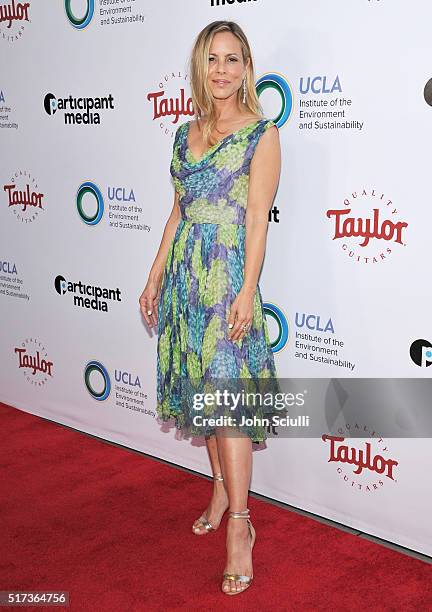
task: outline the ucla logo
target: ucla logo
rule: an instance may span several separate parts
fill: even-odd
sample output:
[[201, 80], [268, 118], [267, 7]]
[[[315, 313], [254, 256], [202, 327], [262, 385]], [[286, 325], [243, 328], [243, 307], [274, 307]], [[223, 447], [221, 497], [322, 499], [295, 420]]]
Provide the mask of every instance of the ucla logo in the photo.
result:
[[284, 348], [288, 341], [289, 337], [289, 327], [288, 322], [286, 317], [280, 308], [273, 303], [265, 302], [263, 305], [263, 309], [265, 316], [269, 316], [276, 322], [278, 329], [278, 334], [275, 340], [271, 341], [271, 348], [274, 353], [278, 352]]
[[141, 384], [140, 380], [138, 376], [135, 376], [135, 380], [132, 374], [128, 372], [115, 369], [115, 378], [116, 382], [122, 383], [130, 386], [133, 386], [141, 388]]
[[314, 331], [335, 333], [333, 325], [331, 318], [328, 319], [327, 322], [321, 324], [321, 318], [319, 315], [311, 314], [300, 313], [296, 312], [295, 319], [296, 326], [299, 328], [306, 327], [310, 330]]
[[280, 129], [289, 119], [293, 110], [293, 92], [291, 87], [287, 80], [283, 76], [276, 73], [269, 73], [262, 76], [256, 83], [256, 89], [258, 97], [262, 94], [263, 91], [269, 88], [273, 89], [279, 94], [280, 100], [280, 111], [275, 119], [273, 120]]
[[131, 201], [135, 202], [136, 200], [132, 189], [127, 192], [126, 188], [120, 187], [108, 187], [108, 199], [111, 200], [123, 201], [127, 202]]
[[[100, 189], [92, 182], [86, 180], [78, 189], [76, 197], [76, 204], [79, 216], [88, 225], [95, 225], [99, 223], [104, 213], [104, 200]], [[89, 196], [93, 198], [96, 206], [95, 212], [92, 214], [88, 214], [84, 209], [83, 202], [84, 196]]]
[[0, 272], [1, 272], [12, 275], [16, 275], [17, 273], [17, 269], [15, 263], [12, 263], [8, 261], [0, 261]]
[[[111, 384], [110, 377], [106, 368], [100, 362], [93, 360], [86, 364], [84, 371], [84, 379], [85, 385], [88, 391], [93, 398], [99, 401], [103, 401], [107, 399], [111, 390]], [[101, 390], [97, 390], [94, 386], [90, 378], [95, 376], [102, 380]]]
[[311, 77], [310, 76], [306, 78], [302, 77], [300, 79], [300, 93], [304, 95], [309, 93], [318, 94], [331, 94], [335, 92], [342, 93], [342, 89], [338, 75], [334, 80], [329, 79], [325, 76], [321, 76]]
[[83, 29], [87, 27], [91, 21], [93, 17], [94, 13], [94, 0], [86, 0], [86, 9], [83, 16], [79, 17], [75, 16], [72, 10], [71, 5], [71, 0], [65, 0], [65, 9], [67, 17], [70, 23], [74, 28], [79, 29]]

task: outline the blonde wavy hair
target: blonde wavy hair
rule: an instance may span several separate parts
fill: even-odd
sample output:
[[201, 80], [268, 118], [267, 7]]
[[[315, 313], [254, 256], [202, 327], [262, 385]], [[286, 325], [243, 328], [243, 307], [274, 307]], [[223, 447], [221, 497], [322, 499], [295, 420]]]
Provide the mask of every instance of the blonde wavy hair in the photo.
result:
[[190, 75], [193, 108], [198, 125], [203, 116], [207, 116], [203, 132], [203, 141], [208, 148], [212, 146], [218, 141], [212, 141], [211, 135], [216, 125], [216, 117], [214, 101], [207, 79], [208, 73], [208, 59], [209, 51], [214, 35], [219, 32], [229, 31], [240, 40], [243, 60], [245, 64], [249, 58], [249, 63], [246, 69], [246, 101], [242, 102], [243, 90], [241, 86], [237, 93], [237, 102], [239, 109], [248, 110], [263, 118], [263, 111], [256, 92], [254, 68], [250, 46], [245, 34], [242, 29], [237, 23], [230, 21], [214, 21], [206, 26], [197, 36], [192, 50], [189, 69]]

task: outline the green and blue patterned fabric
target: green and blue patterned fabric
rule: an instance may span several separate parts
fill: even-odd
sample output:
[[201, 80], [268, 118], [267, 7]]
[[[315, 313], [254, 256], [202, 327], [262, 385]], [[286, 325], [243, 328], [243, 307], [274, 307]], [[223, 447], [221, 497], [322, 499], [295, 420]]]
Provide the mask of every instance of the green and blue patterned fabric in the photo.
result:
[[[188, 146], [189, 121], [180, 125], [175, 134], [170, 170], [179, 198], [181, 218], [167, 256], [158, 308], [157, 377], [157, 413], [165, 421], [174, 416], [177, 427], [198, 435], [214, 433], [214, 426], [195, 427], [192, 420], [196, 411], [187, 398], [188, 381], [207, 383], [213, 380], [254, 379], [276, 378], [274, 358], [271, 348], [259, 284], [254, 297], [252, 326], [243, 339], [234, 341], [228, 338], [228, 319], [230, 307], [242, 286], [244, 274], [246, 226], [245, 221], [248, 193], [250, 163], [260, 137], [275, 122], [262, 118], [230, 134], [211, 147], [199, 160], [195, 159]], [[256, 443], [267, 439], [265, 427], [251, 425], [238, 428]], [[211, 416], [211, 410], [207, 407], [206, 416]]]

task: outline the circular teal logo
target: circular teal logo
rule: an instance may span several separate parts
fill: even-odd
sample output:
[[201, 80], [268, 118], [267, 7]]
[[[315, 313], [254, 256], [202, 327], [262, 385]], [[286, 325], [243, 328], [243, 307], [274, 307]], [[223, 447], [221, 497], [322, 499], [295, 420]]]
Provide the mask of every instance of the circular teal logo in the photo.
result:
[[287, 319], [282, 311], [279, 307], [274, 304], [267, 302], [263, 303], [263, 309], [266, 316], [270, 316], [276, 323], [278, 328], [278, 332], [277, 336], [275, 340], [271, 341], [271, 347], [273, 352], [278, 352], [284, 348], [288, 341], [289, 337], [289, 327]]
[[258, 79], [256, 86], [258, 98], [262, 93], [262, 92], [269, 88], [276, 91], [280, 98], [280, 110], [276, 118], [272, 119], [280, 129], [289, 119], [293, 110], [293, 91], [288, 81], [283, 76], [276, 73], [267, 73]]
[[[100, 189], [93, 183], [89, 181], [85, 181], [78, 189], [76, 199], [76, 204], [79, 215], [84, 222], [89, 225], [95, 225], [99, 223], [104, 213], [104, 200]], [[86, 195], [90, 195], [95, 199], [96, 205], [96, 211], [92, 216], [86, 213], [83, 206], [83, 199]]]
[[[111, 387], [110, 377], [106, 368], [99, 362], [94, 359], [86, 364], [84, 372], [84, 379], [85, 385], [88, 391], [93, 398], [99, 401], [103, 401], [107, 399], [110, 393]], [[90, 379], [91, 375], [95, 373], [99, 374], [102, 378], [103, 382], [102, 390], [98, 391], [92, 386]]]
[[77, 17], [73, 12], [71, 6], [71, 0], [65, 0], [65, 9], [67, 17], [71, 25], [77, 29], [83, 29], [87, 27], [91, 21], [93, 17], [94, 13], [94, 0], [86, 0], [86, 9], [84, 15], [81, 17]]

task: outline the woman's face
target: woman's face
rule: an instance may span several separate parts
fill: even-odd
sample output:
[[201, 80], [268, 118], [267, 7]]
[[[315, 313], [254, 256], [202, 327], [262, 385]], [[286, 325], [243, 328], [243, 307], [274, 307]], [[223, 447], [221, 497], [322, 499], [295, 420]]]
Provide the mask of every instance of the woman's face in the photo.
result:
[[242, 86], [242, 82], [246, 72], [246, 66], [243, 60], [240, 41], [230, 32], [219, 32], [214, 35], [209, 51], [208, 62], [208, 83], [214, 97], [218, 99], [226, 99], [233, 95]]

